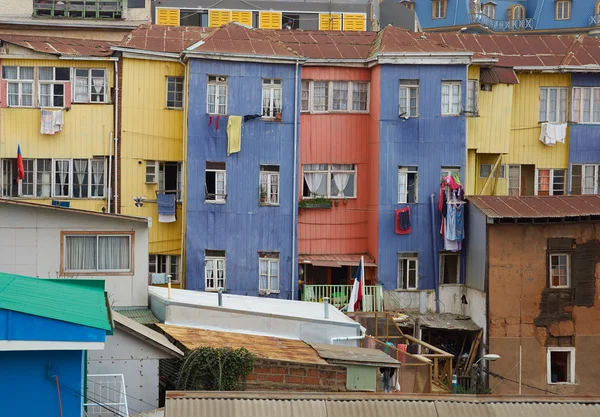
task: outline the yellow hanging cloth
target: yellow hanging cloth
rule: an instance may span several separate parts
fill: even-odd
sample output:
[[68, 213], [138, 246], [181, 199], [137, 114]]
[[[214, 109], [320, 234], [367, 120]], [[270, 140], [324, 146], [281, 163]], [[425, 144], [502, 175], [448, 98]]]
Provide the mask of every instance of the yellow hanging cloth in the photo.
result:
[[241, 148], [241, 138], [242, 116], [229, 116], [228, 121], [227, 127], [228, 143], [228, 156], [233, 153], [240, 152]]

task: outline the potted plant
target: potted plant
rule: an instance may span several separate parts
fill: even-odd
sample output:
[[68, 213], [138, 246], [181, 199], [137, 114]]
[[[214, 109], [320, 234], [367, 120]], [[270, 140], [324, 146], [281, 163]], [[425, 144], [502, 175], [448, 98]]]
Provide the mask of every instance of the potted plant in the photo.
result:
[[267, 197], [267, 193], [265, 187], [261, 185], [259, 189], [260, 197], [260, 204], [265, 204]]
[[275, 111], [275, 121], [281, 121], [282, 119], [282, 115], [281, 111], [277, 111], [276, 113]]

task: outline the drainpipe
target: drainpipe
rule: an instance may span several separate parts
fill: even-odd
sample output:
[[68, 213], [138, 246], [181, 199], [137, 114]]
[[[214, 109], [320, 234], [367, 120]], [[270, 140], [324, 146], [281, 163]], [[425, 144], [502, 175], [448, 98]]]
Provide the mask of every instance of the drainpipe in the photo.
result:
[[432, 244], [432, 254], [434, 270], [435, 295], [436, 313], [439, 313], [439, 276], [438, 267], [437, 250], [436, 237], [437, 239], [435, 216], [435, 193], [430, 194], [431, 222]]
[[114, 145], [115, 165], [114, 192], [115, 190], [114, 199], [114, 213], [118, 213], [118, 174], [118, 129], [119, 95], [119, 80], [118, 61], [114, 61], [115, 71], [115, 109], [114, 132]]
[[297, 271], [296, 243], [297, 203], [297, 181], [298, 183], [297, 174], [297, 160], [298, 124], [298, 108], [297, 104], [298, 100], [298, 83], [299, 59], [296, 60], [294, 83], [295, 83], [294, 92], [294, 133], [293, 162], [293, 197], [292, 201], [293, 205], [292, 230], [292, 263], [291, 286], [291, 300], [295, 300], [295, 287], [297, 286], [296, 269]]
[[110, 213], [110, 205], [112, 198], [112, 167], [113, 145], [113, 132], [111, 132], [109, 136], [109, 165], [108, 176], [107, 199], [107, 212]]
[[334, 344], [335, 341], [340, 341], [357, 340], [361, 340], [365, 338], [366, 336], [366, 330], [367, 329], [362, 326], [361, 327], [361, 335], [359, 336], [338, 337], [332, 337], [330, 340], [330, 344]]
[[222, 301], [223, 288], [219, 288], [218, 291], [218, 306], [221, 307], [222, 307], [223, 304]]
[[325, 319], [329, 319], [329, 297], [324, 297], [323, 301], [324, 305], [324, 317]]

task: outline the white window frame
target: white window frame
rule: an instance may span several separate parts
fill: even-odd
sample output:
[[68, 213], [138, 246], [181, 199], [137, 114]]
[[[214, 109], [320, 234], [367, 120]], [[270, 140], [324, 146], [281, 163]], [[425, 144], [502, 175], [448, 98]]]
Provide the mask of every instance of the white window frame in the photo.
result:
[[[402, 166], [398, 168], [398, 204], [418, 204], [418, 166]], [[409, 190], [408, 183], [408, 174], [414, 174], [415, 183], [414, 186], [414, 201], [410, 203], [408, 201]], [[401, 185], [403, 179], [405, 189], [403, 192], [401, 189]]]
[[[205, 291], [217, 291], [221, 288], [226, 289], [226, 256], [205, 256]], [[208, 286], [208, 279], [207, 275], [208, 267], [208, 261], [212, 261], [213, 269], [213, 277], [214, 285], [211, 287]], [[217, 267], [218, 261], [223, 261], [223, 279], [222, 277], [223, 285], [219, 287], [219, 279], [217, 278], [218, 266]]]
[[556, 3], [555, 8], [556, 6], [556, 11], [555, 20], [570, 20], [571, 18], [571, 9], [572, 7], [571, 0], [557, 0]]
[[[402, 253], [398, 253], [397, 276], [397, 290], [407, 291], [418, 290], [419, 281], [418, 266], [418, 256], [408, 255]], [[404, 284], [403, 277], [401, 273], [402, 262], [406, 262], [407, 270], [406, 276], [408, 282], [409, 279], [409, 272], [414, 269], [415, 273], [415, 285], [410, 287], [409, 282], [406, 283], [406, 288], [404, 288]], [[411, 268], [410, 262], [414, 262], [414, 268]]]
[[[275, 171], [263, 170], [261, 165], [259, 177], [259, 201], [260, 203], [260, 198], [263, 191], [263, 184], [266, 184], [266, 196], [265, 201], [259, 204], [266, 206], [279, 206], [280, 204], [281, 185], [280, 178], [280, 171]], [[273, 181], [276, 181], [277, 189], [277, 193], [272, 193], [272, 189]], [[276, 197], [276, 201], [272, 202], [273, 195], [277, 196]], [[263, 166], [269, 166], [268, 164]]]
[[[67, 89], [68, 85], [71, 79], [71, 69], [67, 67], [37, 67], [38, 75], [38, 86], [37, 97], [40, 108], [66, 108]], [[55, 96], [54, 87], [56, 85], [63, 85], [62, 104], [63, 105], [59, 106], [54, 105], [54, 101], [55, 97], [62, 97], [59, 95]], [[69, 72], [69, 76], [67, 80], [56, 80], [56, 69], [58, 68], [67, 69]], [[42, 69], [51, 69], [52, 73], [52, 79], [44, 80], [41, 79], [40, 73]], [[43, 105], [42, 100], [42, 95], [49, 96], [51, 105]], [[50, 94], [42, 94], [42, 85], [50, 85]]]
[[[600, 87], [573, 87], [572, 89], [571, 104], [571, 121], [580, 124], [596, 124], [600, 123]], [[584, 120], [586, 112], [588, 115], [588, 120]], [[589, 94], [587, 99], [583, 96]]]
[[[281, 283], [280, 276], [280, 260], [278, 256], [277, 258], [261, 257], [259, 255], [259, 282], [258, 286], [259, 288], [259, 292], [272, 293], [280, 293], [280, 287]], [[271, 264], [277, 264], [277, 278], [278, 284], [277, 289], [271, 289]], [[262, 275], [260, 267], [263, 262], [267, 262], [267, 273], [266, 277], [267, 281], [267, 288], [261, 288], [260, 279]]]
[[[488, 178], [489, 174], [485, 176], [485, 171], [490, 172], [490, 173], [493, 168], [494, 164], [479, 164], [479, 172], [478, 174], [479, 178]], [[494, 174], [493, 178], [497, 178], [495, 177], [498, 176], [498, 179], [505, 179], [506, 175], [506, 165], [502, 164], [500, 164], [497, 171], [494, 172]]]
[[495, 5], [492, 3], [487, 3], [482, 5], [482, 14], [483, 14], [493, 20], [494, 18], [495, 20]]
[[[576, 370], [576, 364], [575, 347], [547, 347], [547, 384], [552, 385], [570, 385], [575, 384]], [[569, 381], [565, 382], [552, 382], [551, 367], [551, 352], [569, 352], [569, 361], [568, 365], [569, 371]]]
[[[456, 116], [461, 114], [462, 110], [462, 81], [442, 81], [441, 106], [441, 114], [444, 116]], [[458, 86], [458, 102], [457, 104], [458, 108], [456, 112], [452, 110], [455, 93], [452, 92], [454, 86]], [[444, 95], [444, 88], [448, 88], [448, 107], [446, 111], [444, 109], [444, 103], [443, 99]]]
[[[521, 165], [508, 165], [507, 186], [507, 195], [510, 196], [520, 196], [521, 194], [521, 177], [522, 179]], [[518, 167], [519, 172], [518, 181], [518, 194], [512, 194], [510, 193], [511, 189], [510, 185], [511, 177], [511, 168], [516, 168], [514, 167]]]
[[[567, 195], [567, 169], [557, 169], [539, 168], [535, 168], [535, 187], [534, 192], [536, 196], [539, 195], [540, 178], [540, 171], [549, 171], [549, 195]], [[562, 194], [555, 194], [555, 183], [557, 179], [555, 175], [558, 171], [563, 171], [563, 190]]]
[[[419, 79], [401, 79], [399, 87], [399, 116], [406, 118], [415, 117], [419, 117]], [[411, 94], [413, 94], [416, 101], [416, 107], [410, 106]], [[402, 94], [403, 90], [404, 92], [406, 101], [403, 106], [402, 99], [403, 101]]]
[[[183, 193], [182, 184], [182, 163], [175, 161], [155, 161], [158, 165], [158, 190], [171, 192], [176, 191], [176, 200], [181, 202]], [[177, 164], [177, 190], [166, 190], [165, 187], [165, 164], [168, 163]], [[146, 175], [151, 175], [150, 173]]]
[[146, 160], [145, 163], [146, 163], [145, 182], [147, 184], [156, 184], [158, 183], [159, 173], [159, 163], [158, 161], [154, 161]]
[[468, 79], [467, 82], [466, 110], [467, 116], [474, 117], [479, 116], [479, 80], [475, 79]]
[[[184, 76], [166, 76], [166, 86], [165, 107], [168, 109], [172, 109], [179, 110], [183, 109], [183, 104], [185, 99], [184, 94]], [[172, 93], [173, 95], [172, 105], [170, 105], [169, 94]], [[177, 94], [181, 94], [181, 101], [177, 101]], [[180, 91], [177, 90], [178, 87], [182, 87]]]
[[[107, 70], [104, 68], [72, 68], [72, 93], [71, 95], [73, 103], [83, 103], [98, 104], [107, 103], [108, 86], [107, 75]], [[79, 100], [76, 91], [77, 83], [78, 79], [86, 79], [87, 91], [87, 98], [84, 100]], [[100, 95], [93, 92], [94, 82], [95, 79], [103, 79], [103, 93], [100, 101], [92, 99], [92, 95]], [[102, 71], [104, 76], [93, 76], [93, 71]], [[81, 75], [77, 75], [77, 71], [87, 71], [87, 75], [85, 77]]]
[[[571, 288], [571, 255], [568, 253], [562, 253], [556, 252], [558, 253], [550, 253], [548, 260], [548, 270], [549, 288], [557, 289], [566, 289]], [[566, 263], [566, 279], [567, 283], [563, 285], [553, 285], [552, 280], [552, 260], [556, 257], [565, 257]]]
[[[228, 76], [212, 75], [208, 75], [207, 92], [207, 105], [206, 109], [208, 115], [227, 115], [228, 107]], [[213, 112], [210, 111], [209, 97], [213, 96], [210, 91], [210, 87], [214, 87], [214, 104], [215, 108]], [[224, 94], [220, 96], [219, 91], [220, 87], [224, 87]], [[224, 107], [224, 112], [220, 114], [219, 109], [220, 107]], [[225, 103], [220, 102], [224, 101]]]
[[[226, 184], [227, 180], [226, 169], [222, 169], [206, 168], [205, 172], [215, 172], [215, 199], [213, 200], [209, 200], [205, 198], [205, 203], [210, 204], [225, 204], [227, 196], [227, 188]], [[223, 173], [223, 195], [216, 193], [217, 190], [218, 174]], [[205, 178], [206, 180], [206, 173]]]
[[[567, 123], [568, 99], [569, 101], [568, 93], [569, 87], [540, 87], [539, 94], [539, 102], [538, 121], [541, 123], [547, 122], [548, 123]], [[552, 108], [552, 103], [549, 98], [552, 91], [556, 91], [556, 98], [554, 112], [556, 117], [550, 120], [550, 115]], [[564, 93], [564, 97], [560, 96]]]
[[[61, 198], [71, 198], [72, 194], [73, 174], [73, 164], [71, 159], [65, 159], [57, 158], [53, 159], [52, 170], [52, 197]], [[57, 184], [56, 179], [57, 171], [56, 162], [68, 162], [69, 166], [68, 171], [68, 179], [67, 181], [68, 191], [66, 195], [61, 194], [57, 194], [56, 189]]]
[[[262, 79], [262, 99], [261, 103], [262, 113], [262, 118], [267, 119], [274, 119], [276, 113], [282, 113], [283, 101], [283, 81], [280, 79]], [[279, 94], [280, 100], [280, 106], [278, 107], [275, 106], [275, 94], [278, 90]], [[265, 108], [265, 100], [268, 100], [268, 104]]]
[[[333, 113], [345, 113], [368, 114], [370, 107], [370, 83], [365, 81], [357, 81], [337, 80], [333, 81], [323, 80], [304, 80], [302, 83], [308, 82], [308, 108], [302, 108], [301, 112], [314, 114]], [[345, 109], [335, 110], [333, 108], [334, 83], [347, 83], [347, 101]], [[326, 83], [326, 95], [325, 108], [317, 110], [315, 108], [316, 106], [314, 102], [315, 98], [315, 83]], [[361, 95], [360, 91], [354, 91], [354, 85], [366, 85], [366, 92], [367, 96], [365, 110], [354, 109], [354, 93]], [[307, 89], [303, 88], [307, 85], [303, 83], [302, 87], [302, 92], [306, 93]], [[358, 99], [359, 104], [363, 102]]]
[[[302, 199], [324, 198], [335, 199], [357, 199], [357, 180], [358, 182], [357, 164], [307, 164], [302, 166], [303, 174], [302, 178], [303, 180], [303, 187], [304, 185], [304, 177], [305, 173], [317, 173], [326, 174], [327, 188], [327, 194], [323, 196], [306, 196], [305, 197], [303, 193]], [[336, 173], [341, 173], [354, 174], [354, 187], [352, 196], [333, 196], [331, 184], [333, 180], [333, 175]], [[305, 165], [327, 165], [327, 170], [305, 170]], [[332, 169], [336, 165], [351, 165], [355, 168], [352, 170]]]
[[[154, 254], [149, 254], [149, 273], [165, 273], [167, 276], [171, 274], [172, 281], [181, 282], [181, 255]], [[165, 272], [158, 272], [162, 266], [162, 262], [159, 262], [164, 259]], [[173, 260], [175, 260], [175, 271], [173, 271]], [[151, 269], [154, 264], [154, 271]]]
[[310, 112], [311, 106], [311, 89], [312, 81], [308, 80], [301, 80], [301, 112], [305, 113]]
[[[104, 234], [100, 233], [96, 234], [79, 234], [75, 232], [73, 233], [68, 233], [63, 236], [64, 240], [64, 247], [62, 263], [64, 271], [70, 274], [106, 273], [129, 273], [133, 271], [133, 255], [132, 234], [122, 233], [124, 234]], [[127, 237], [129, 244], [129, 268], [125, 269], [99, 269], [99, 250], [100, 246], [98, 243], [99, 237]], [[67, 269], [66, 258], [68, 252], [67, 239], [69, 237], [96, 237], [96, 269], [75, 270]]]
[[[460, 284], [461, 269], [460, 252], [441, 252], [439, 255], [439, 277], [438, 277], [440, 285], [456, 285]], [[458, 258], [457, 263], [457, 268], [456, 283], [443, 283], [444, 269], [444, 258], [448, 256], [449, 257], [454, 257]]]
[[8, 197], [12, 197], [13, 191], [13, 179], [15, 176], [13, 160], [7, 159], [2, 159], [0, 165], [0, 196], [8, 198]]
[[[31, 66], [12, 66], [8, 65], [1, 69], [3, 70], [2, 79], [6, 81], [6, 90], [5, 94], [6, 102], [7, 107], [16, 108], [33, 108], [37, 106], [35, 101], [36, 97], [34, 86], [35, 88], [35, 74], [36, 68]], [[18, 105], [11, 105], [9, 98], [9, 84], [18, 84]], [[31, 105], [23, 105], [23, 84], [27, 84], [31, 85], [31, 94], [26, 94], [27, 96], [31, 95]], [[13, 67], [17, 68], [17, 79], [10, 79], [4, 78], [4, 69], [9, 67]], [[32, 79], [28, 80], [25, 79], [21, 79], [21, 68], [32, 68]]]

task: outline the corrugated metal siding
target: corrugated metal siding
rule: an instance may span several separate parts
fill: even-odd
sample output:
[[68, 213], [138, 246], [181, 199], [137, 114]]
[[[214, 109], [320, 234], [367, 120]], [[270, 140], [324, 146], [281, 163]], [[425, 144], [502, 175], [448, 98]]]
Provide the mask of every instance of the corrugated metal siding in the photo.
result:
[[466, 221], [466, 236], [465, 240], [466, 264], [465, 284], [469, 287], [481, 291], [485, 291], [486, 275], [487, 245], [487, 232], [486, 217], [479, 209], [467, 204]]
[[468, 149], [477, 149], [477, 153], [508, 153], [512, 113], [513, 97], [513, 85], [501, 84], [494, 84], [491, 92], [481, 90], [479, 93], [479, 117], [468, 117]]
[[[600, 142], [598, 139], [598, 124], [581, 124], [571, 123], [570, 128], [569, 159], [569, 163], [596, 163], [600, 162]], [[589, 74], [578, 74], [576, 73], [571, 76], [572, 86], [591, 87], [600, 87], [600, 76]]]
[[[461, 178], [464, 177], [466, 158], [466, 121], [464, 116], [441, 116], [441, 80], [458, 80], [463, 82], [462, 95], [464, 103], [466, 85], [465, 80], [467, 72], [465, 66], [381, 66], [382, 84], [389, 86], [381, 91], [381, 117], [379, 173], [379, 281], [387, 291], [397, 287], [397, 252], [419, 252], [419, 289], [434, 289], [434, 278], [429, 196], [434, 192], [436, 196], [436, 231], [440, 229], [437, 199], [439, 195], [440, 173], [441, 166], [456, 166], [461, 168]], [[394, 230], [395, 210], [406, 205], [397, 203], [398, 191], [397, 171], [399, 166], [418, 166], [418, 204], [411, 205], [411, 218], [412, 234], [397, 236]], [[404, 121], [398, 118], [399, 79], [420, 79], [419, 117]], [[441, 237], [436, 244], [441, 248]], [[437, 249], [434, 262], [438, 262]]]
[[[480, 178], [479, 173], [480, 165], [485, 164], [489, 164], [493, 166], [496, 162], [499, 155], [497, 154], [488, 154], [484, 153], [482, 154], [476, 154], [475, 166], [473, 172], [475, 176], [475, 183], [474, 194], [478, 195], [481, 193], [487, 179], [488, 178]], [[500, 163], [500, 164], [505, 166], [505, 177], [496, 179], [494, 178], [490, 179], [490, 182], [486, 188], [484, 195], [506, 195], [508, 190], [508, 168], [504, 162], [504, 156]], [[506, 142], [508, 142], [508, 138], [506, 138]]]
[[[204, 249], [226, 250], [227, 289], [229, 293], [258, 295], [258, 251], [280, 252], [280, 294], [273, 294], [281, 298], [289, 298], [292, 268], [297, 268], [296, 256], [292, 254], [292, 212], [297, 209], [297, 201], [292, 194], [293, 173], [294, 65], [223, 62], [192, 60], [190, 64], [187, 189], [186, 218], [187, 247], [186, 251], [187, 289], [204, 290]], [[262, 99], [262, 77], [283, 79], [283, 114], [281, 123], [267, 122], [257, 119], [244, 123], [242, 131], [241, 152], [227, 156], [226, 117], [220, 117], [219, 130], [215, 130], [216, 115], [212, 117], [212, 126], [208, 126], [209, 118], [206, 113], [207, 74], [228, 75], [228, 113], [234, 115], [260, 114]], [[205, 165], [206, 160], [226, 162], [227, 204], [205, 204]], [[280, 164], [280, 207], [259, 207], [259, 170], [261, 164]]]
[[378, 252], [378, 226], [379, 222], [378, 215], [379, 193], [379, 156], [380, 144], [379, 139], [380, 125], [379, 121], [381, 116], [380, 108], [381, 96], [381, 71], [379, 65], [372, 70], [372, 75], [370, 87], [371, 99], [370, 105], [369, 134], [368, 144], [369, 148], [369, 163], [368, 167], [369, 173], [368, 206], [368, 237], [367, 241], [368, 245], [368, 251], [377, 263], [379, 257]]

